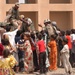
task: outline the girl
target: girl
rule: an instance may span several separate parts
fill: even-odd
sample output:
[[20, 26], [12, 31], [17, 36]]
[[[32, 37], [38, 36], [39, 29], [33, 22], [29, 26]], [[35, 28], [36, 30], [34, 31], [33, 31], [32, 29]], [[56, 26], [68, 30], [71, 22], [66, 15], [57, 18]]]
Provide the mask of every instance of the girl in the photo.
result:
[[68, 44], [68, 40], [66, 38], [62, 40], [64, 41], [62, 42], [64, 46], [63, 45], [63, 49], [59, 52], [61, 52], [61, 56], [63, 64], [64, 67], [67, 74], [71, 74], [72, 70], [71, 63], [70, 65], [69, 58], [69, 48], [67, 44]]
[[25, 55], [24, 59], [25, 59], [24, 63], [25, 67], [25, 71], [28, 73], [32, 72], [33, 70], [33, 53], [31, 48], [30, 39], [30, 33], [29, 32], [25, 32], [24, 35], [24, 41], [25, 41], [24, 45]]
[[[10, 50], [10, 52], [12, 55], [14, 51], [15, 53], [15, 50], [11, 45], [8, 39], [4, 38], [6, 39], [2, 39], [2, 43], [5, 50], [6, 49]], [[18, 68], [18, 64], [17, 64], [14, 69], [16, 70], [17, 73], [19, 69]], [[15, 57], [18, 63], [18, 60], [19, 62], [18, 56], [15, 56]]]
[[4, 49], [6, 50], [3, 50], [3, 57], [4, 58], [0, 59], [0, 75], [15, 75], [15, 74], [12, 68], [17, 64], [16, 60], [15, 59], [11, 54], [10, 56], [10, 51], [8, 49]]
[[55, 42], [56, 36], [55, 35], [51, 35], [51, 39], [49, 43], [48, 42], [48, 46], [49, 46], [51, 50], [49, 56], [50, 61], [50, 65], [49, 70], [53, 71], [51, 70], [57, 70], [57, 49], [56, 40]]

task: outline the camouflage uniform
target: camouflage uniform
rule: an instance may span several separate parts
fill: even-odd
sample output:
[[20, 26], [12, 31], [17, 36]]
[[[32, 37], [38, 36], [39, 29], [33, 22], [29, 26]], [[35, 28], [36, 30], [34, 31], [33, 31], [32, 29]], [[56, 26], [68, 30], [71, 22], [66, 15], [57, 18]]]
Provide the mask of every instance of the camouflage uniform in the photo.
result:
[[17, 28], [18, 25], [17, 20], [19, 20], [19, 11], [17, 7], [17, 9], [14, 7], [18, 5], [14, 4], [16, 5], [9, 10], [5, 20], [4, 21], [5, 24], [10, 23], [14, 26], [11, 27], [15, 29], [16, 28]]
[[32, 20], [29, 18], [24, 19], [26, 20], [22, 19], [22, 27], [21, 28], [22, 32], [31, 32], [35, 29], [34, 28], [32, 24]]

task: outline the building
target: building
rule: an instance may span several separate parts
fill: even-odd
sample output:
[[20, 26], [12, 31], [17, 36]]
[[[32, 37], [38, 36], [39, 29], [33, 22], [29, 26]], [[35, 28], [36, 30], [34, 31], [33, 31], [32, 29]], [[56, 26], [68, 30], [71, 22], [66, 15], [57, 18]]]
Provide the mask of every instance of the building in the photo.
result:
[[[20, 14], [24, 14], [26, 18], [27, 17], [30, 17], [33, 21], [34, 25], [36, 29], [39, 28], [38, 26], [38, 22], [39, 23], [43, 24], [44, 19], [50, 18], [52, 22], [53, 21], [56, 21], [59, 28], [63, 30], [65, 30], [75, 28], [75, 0], [25, 0], [25, 4], [21, 4], [19, 10], [20, 10]], [[5, 18], [8, 11], [13, 5], [14, 7], [14, 3], [18, 2], [18, 0], [0, 0], [0, 21], [4, 21], [4, 17]]]

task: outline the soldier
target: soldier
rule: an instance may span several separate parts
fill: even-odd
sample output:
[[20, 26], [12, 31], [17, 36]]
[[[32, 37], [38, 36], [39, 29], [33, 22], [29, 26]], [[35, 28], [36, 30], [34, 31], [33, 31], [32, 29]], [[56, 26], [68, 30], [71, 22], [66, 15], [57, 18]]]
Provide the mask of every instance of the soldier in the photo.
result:
[[20, 21], [22, 21], [22, 25], [21, 28], [22, 32], [28, 32], [29, 31], [28, 28], [29, 27], [26, 21], [25, 20], [25, 16], [24, 15], [20, 15], [19, 19], [20, 17]]
[[60, 31], [57, 26], [57, 23], [55, 21], [51, 21], [53, 22], [51, 23], [54, 29], [56, 35], [57, 35], [61, 32]]
[[16, 26], [17, 28], [18, 24], [17, 21], [19, 18], [19, 12], [18, 7], [19, 9], [19, 3], [15, 3], [15, 6], [13, 7], [9, 10], [5, 20], [4, 19], [4, 23], [10, 23], [15, 27]]
[[49, 19], [45, 19], [47, 20], [44, 20], [45, 30], [47, 33], [49, 39], [51, 35], [54, 35], [54, 30], [50, 20]]
[[22, 27], [21, 28], [22, 32], [31, 32], [31, 30], [32, 20], [29, 18], [25, 18], [23, 14], [22, 16], [21, 14], [20, 19], [22, 22]]

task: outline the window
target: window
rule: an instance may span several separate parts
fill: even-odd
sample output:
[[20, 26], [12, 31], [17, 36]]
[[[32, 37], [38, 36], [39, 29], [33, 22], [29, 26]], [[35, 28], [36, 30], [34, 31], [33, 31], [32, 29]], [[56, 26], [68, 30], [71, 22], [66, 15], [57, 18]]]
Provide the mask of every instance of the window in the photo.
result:
[[72, 0], [49, 0], [49, 3], [72, 3]]
[[30, 4], [31, 3], [32, 4], [37, 3], [37, 0], [6, 0], [6, 3], [9, 4], [13, 4], [17, 2], [22, 3], [22, 4], [25, 3]]

